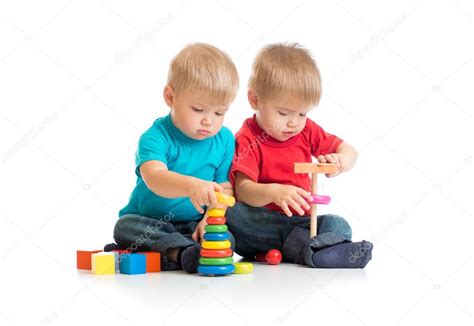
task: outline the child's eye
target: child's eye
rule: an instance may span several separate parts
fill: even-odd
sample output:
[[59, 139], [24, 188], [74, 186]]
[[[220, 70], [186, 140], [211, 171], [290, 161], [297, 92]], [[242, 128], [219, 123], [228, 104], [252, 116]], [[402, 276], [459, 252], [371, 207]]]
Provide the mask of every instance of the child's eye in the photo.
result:
[[203, 112], [203, 110], [201, 109], [197, 109], [199, 108], [192, 107], [193, 111], [198, 112]]
[[218, 116], [224, 116], [224, 113], [215, 112], [217, 113], [214, 113]]
[[302, 117], [306, 117], [306, 113], [301, 113], [300, 116]]
[[279, 111], [279, 114], [282, 116], [286, 116], [289, 114], [285, 113]]

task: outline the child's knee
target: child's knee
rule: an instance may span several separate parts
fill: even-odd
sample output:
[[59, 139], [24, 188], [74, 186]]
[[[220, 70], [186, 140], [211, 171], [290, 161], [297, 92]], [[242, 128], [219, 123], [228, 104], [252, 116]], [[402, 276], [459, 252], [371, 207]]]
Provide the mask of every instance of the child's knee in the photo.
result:
[[146, 237], [149, 233], [153, 234], [157, 230], [163, 230], [163, 226], [160, 224], [166, 223], [159, 220], [152, 219], [147, 217], [135, 214], [128, 214], [119, 218], [116, 223], [114, 228], [114, 232], [113, 236], [117, 243], [122, 242], [126, 242], [127, 243], [131, 241], [131, 239], [135, 240], [136, 237], [143, 234]]
[[347, 240], [352, 240], [352, 230], [348, 222], [342, 217], [338, 215], [332, 214], [327, 214], [322, 216], [321, 222], [319, 226], [319, 232], [333, 232], [339, 234]]
[[250, 214], [253, 207], [251, 207], [241, 202], [236, 202], [234, 206], [232, 207], [228, 207], [226, 211], [226, 217], [230, 220], [237, 218], [246, 217]]
[[237, 202], [235, 206], [227, 208], [226, 213], [226, 223], [230, 231], [237, 229], [241, 229], [248, 224], [248, 217], [252, 215], [251, 211], [250, 213], [251, 208], [243, 203]]
[[133, 217], [129, 215], [125, 215], [125, 216], [120, 217], [117, 221], [115, 225], [113, 235], [116, 241], [124, 238], [124, 234], [126, 233], [129, 228], [129, 226], [132, 221], [130, 221]]

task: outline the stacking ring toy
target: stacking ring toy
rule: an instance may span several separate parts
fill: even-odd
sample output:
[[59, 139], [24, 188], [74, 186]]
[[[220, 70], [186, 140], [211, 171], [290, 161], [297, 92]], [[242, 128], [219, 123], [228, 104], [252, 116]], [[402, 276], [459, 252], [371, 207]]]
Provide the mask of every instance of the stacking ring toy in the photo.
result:
[[232, 249], [228, 248], [229, 249], [221, 249], [217, 250], [209, 249], [201, 249], [200, 255], [202, 256], [200, 257], [217, 258], [231, 257], [233, 254], [233, 253]]
[[217, 217], [221, 217], [225, 216], [225, 209], [219, 208], [213, 208], [208, 210], [208, 216]]
[[221, 225], [226, 223], [226, 218], [224, 217], [212, 217], [210, 216], [206, 218], [206, 223], [212, 225]]
[[227, 240], [223, 240], [225, 241], [203, 241], [201, 245], [203, 249], [226, 249], [231, 247], [231, 242]]
[[312, 196], [312, 200], [311, 203], [314, 204], [321, 204], [326, 205], [330, 203], [331, 199], [331, 197], [330, 196], [320, 195], [310, 195]]
[[217, 198], [217, 200], [220, 204], [225, 205], [231, 207], [235, 205], [235, 197], [219, 192], [215, 192], [215, 194]]
[[205, 240], [214, 241], [219, 241], [228, 240], [230, 239], [230, 235], [228, 232], [220, 233], [210, 233], [206, 232], [203, 237], [204, 237]]
[[221, 266], [222, 265], [226, 265], [233, 264], [233, 259], [232, 257], [218, 258], [211, 258], [201, 257], [199, 260], [199, 264], [202, 265], [217, 265]]
[[[232, 273], [235, 269], [233, 262], [233, 252], [230, 241], [231, 235], [227, 232], [228, 228], [226, 224], [226, 208], [210, 208], [207, 212], [205, 231], [203, 237], [204, 241], [202, 241], [199, 262], [198, 273], [211, 276], [216, 275], [224, 275]], [[220, 192], [215, 192], [216, 199], [223, 206], [231, 207], [235, 205], [235, 198]]]
[[205, 227], [205, 231], [208, 232], [214, 233], [221, 232], [226, 232], [228, 229], [229, 228], [225, 225], [206, 225]]
[[234, 274], [249, 274], [253, 272], [253, 264], [248, 262], [236, 262], [238, 263], [234, 263], [235, 271], [234, 269]]
[[230, 264], [231, 265], [216, 266], [202, 265], [198, 266], [198, 272], [202, 274], [213, 275], [223, 275], [232, 273], [235, 269], [234, 265]]

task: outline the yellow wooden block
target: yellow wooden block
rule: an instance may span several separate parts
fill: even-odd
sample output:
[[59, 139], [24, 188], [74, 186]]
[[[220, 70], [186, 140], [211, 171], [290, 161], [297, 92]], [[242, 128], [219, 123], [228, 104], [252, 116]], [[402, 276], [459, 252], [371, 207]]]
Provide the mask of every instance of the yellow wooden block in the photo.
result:
[[109, 274], [115, 274], [115, 254], [111, 252], [100, 252], [102, 253], [92, 254], [91, 259], [91, 269], [92, 273], [100, 275]]
[[227, 240], [223, 241], [203, 241], [201, 245], [203, 249], [226, 249], [231, 247], [231, 242]]
[[209, 210], [208, 211], [208, 216], [218, 217], [225, 216], [225, 209], [217, 208], [213, 208]]

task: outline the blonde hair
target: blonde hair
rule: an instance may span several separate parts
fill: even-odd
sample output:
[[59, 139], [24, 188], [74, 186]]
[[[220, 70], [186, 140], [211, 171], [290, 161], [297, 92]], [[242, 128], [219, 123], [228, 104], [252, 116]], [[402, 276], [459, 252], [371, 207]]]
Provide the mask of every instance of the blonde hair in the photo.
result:
[[228, 55], [222, 51], [211, 45], [203, 43], [195, 43], [187, 46], [178, 53], [172, 60], [169, 70], [167, 83], [172, 87], [176, 94], [179, 94], [188, 91], [202, 91], [208, 93], [208, 99], [214, 104], [226, 104], [232, 102], [235, 98], [239, 85], [238, 73], [234, 64]]
[[316, 63], [309, 51], [297, 43], [279, 44], [272, 44], [265, 47], [259, 52], [253, 64], [252, 69], [251, 76], [247, 87], [257, 93], [260, 98], [267, 98], [281, 94], [295, 96], [300, 104], [307, 107], [312, 107], [318, 104], [321, 97], [322, 91], [320, 72]]

